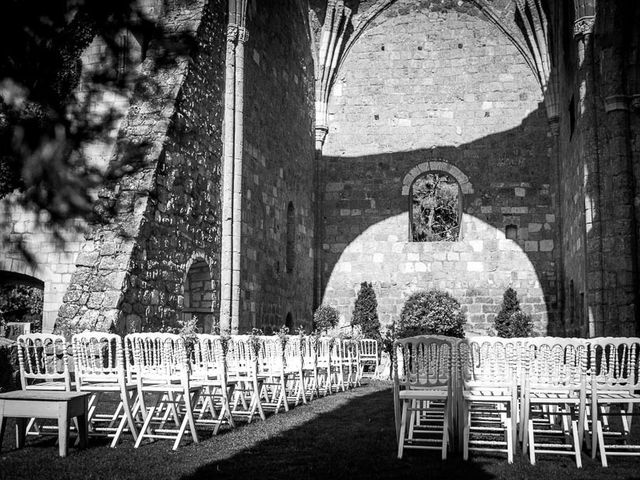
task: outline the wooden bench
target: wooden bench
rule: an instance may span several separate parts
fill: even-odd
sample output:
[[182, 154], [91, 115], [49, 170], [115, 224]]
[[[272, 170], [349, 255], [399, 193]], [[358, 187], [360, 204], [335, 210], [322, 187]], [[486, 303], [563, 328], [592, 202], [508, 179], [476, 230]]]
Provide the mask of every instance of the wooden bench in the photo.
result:
[[80, 392], [33, 390], [19, 390], [0, 394], [0, 449], [1, 449], [7, 418], [16, 418], [16, 447], [21, 449], [24, 445], [28, 418], [57, 419], [58, 423], [59, 453], [62, 458], [67, 455], [68, 447], [69, 420], [76, 417], [79, 431], [79, 443], [80, 447], [86, 446], [88, 433], [87, 426], [87, 413], [89, 393]]

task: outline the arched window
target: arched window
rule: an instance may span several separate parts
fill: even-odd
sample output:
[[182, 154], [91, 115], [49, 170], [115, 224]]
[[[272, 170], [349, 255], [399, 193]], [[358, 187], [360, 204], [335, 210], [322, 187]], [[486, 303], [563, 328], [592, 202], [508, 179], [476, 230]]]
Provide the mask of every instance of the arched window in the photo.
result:
[[293, 318], [291, 312], [288, 312], [286, 318], [285, 322], [285, 326], [288, 328], [290, 333], [293, 333]]
[[197, 318], [197, 325], [199, 332], [206, 333], [211, 333], [214, 329], [213, 305], [214, 299], [214, 292], [212, 279], [210, 269], [208, 263], [202, 259], [196, 259], [189, 269], [186, 277], [184, 289], [184, 297], [183, 320], [185, 321], [195, 317]]
[[286, 272], [291, 274], [294, 270], [295, 258], [295, 211], [293, 203], [289, 202], [287, 209], [286, 239]]
[[418, 176], [411, 186], [410, 205], [411, 225], [411, 240], [416, 242], [437, 241], [457, 241], [459, 237], [461, 213], [461, 202], [460, 187], [456, 179], [447, 173], [440, 171], [431, 171]]

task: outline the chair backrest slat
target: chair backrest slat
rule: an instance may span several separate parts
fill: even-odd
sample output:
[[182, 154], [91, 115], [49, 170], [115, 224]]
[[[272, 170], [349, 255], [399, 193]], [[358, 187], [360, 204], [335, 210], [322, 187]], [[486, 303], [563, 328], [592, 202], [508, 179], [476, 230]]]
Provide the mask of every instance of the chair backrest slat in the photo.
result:
[[143, 381], [165, 381], [182, 377], [189, 378], [189, 367], [184, 340], [178, 335], [166, 333], [133, 333], [125, 336], [125, 346], [127, 350], [127, 362], [132, 374], [138, 377]]
[[451, 385], [454, 350], [457, 340], [443, 337], [425, 336], [417, 336], [394, 341], [394, 380], [400, 386], [407, 388], [448, 387]]
[[122, 343], [122, 339], [119, 335], [102, 332], [87, 332], [73, 335], [72, 340], [73, 356], [75, 369], [76, 381], [81, 382], [115, 382], [124, 380], [125, 374], [124, 356]]
[[599, 389], [635, 390], [640, 389], [640, 338], [634, 337], [602, 337], [589, 339], [589, 349], [588, 372]]
[[61, 382], [65, 389], [70, 390], [71, 384], [68, 355], [68, 345], [64, 337], [59, 335], [40, 333], [21, 334], [17, 339], [19, 364], [21, 381], [23, 389], [29, 389], [34, 383], [49, 382]]

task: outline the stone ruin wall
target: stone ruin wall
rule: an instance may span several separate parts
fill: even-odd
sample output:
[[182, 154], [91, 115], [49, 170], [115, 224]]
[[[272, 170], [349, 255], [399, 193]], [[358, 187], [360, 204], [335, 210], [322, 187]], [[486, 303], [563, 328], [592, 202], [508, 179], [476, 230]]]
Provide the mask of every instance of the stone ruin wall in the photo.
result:
[[[507, 286], [517, 289], [523, 310], [533, 316], [536, 333], [546, 333], [555, 320], [556, 296], [554, 253], [557, 241], [549, 162], [551, 144], [539, 85], [518, 51], [498, 29], [468, 5], [453, 9], [429, 8], [430, 2], [417, 3], [404, 0], [396, 3], [374, 20], [349, 53], [334, 85], [329, 108], [329, 132], [324, 149], [324, 194], [323, 258], [324, 302], [338, 306], [345, 323], [349, 322], [360, 281], [371, 281], [377, 296], [381, 321], [387, 325], [397, 318], [407, 297], [414, 291], [435, 288], [448, 291], [461, 302], [468, 318], [467, 332], [488, 333]], [[438, 162], [435, 170], [459, 170], [468, 184], [463, 199], [462, 240], [455, 242], [409, 242], [408, 196], [402, 194], [405, 178], [417, 165], [423, 171], [433, 167], [428, 162]], [[517, 241], [505, 239], [505, 226], [517, 225]]]
[[[121, 179], [115, 187], [101, 192], [102, 200], [115, 208], [116, 214], [110, 223], [97, 227], [87, 234], [76, 262], [77, 267], [64, 298], [56, 327], [62, 330], [95, 329], [104, 330], [114, 326], [120, 332], [159, 327], [163, 323], [174, 325], [182, 307], [186, 271], [196, 257], [206, 259], [215, 273], [219, 231], [218, 210], [222, 104], [221, 81], [211, 82], [224, 63], [224, 35], [226, 24], [222, 2], [194, 2], [176, 6], [164, 12], [162, 20], [170, 31], [195, 33], [198, 41], [197, 62], [190, 69], [186, 59], [180, 59], [174, 67], [162, 69], [155, 74], [154, 81], [163, 88], [155, 98], [144, 102], [135, 97], [123, 122], [116, 148], [116, 155], [124, 154], [129, 142], [144, 144], [144, 167]], [[192, 191], [198, 193], [192, 197], [186, 196]]]
[[214, 296], [210, 301], [214, 317], [208, 317], [204, 326], [209, 333], [217, 321], [219, 298], [220, 194], [222, 143], [222, 127], [224, 108], [224, 76], [226, 20], [224, 0], [206, 2], [197, 35], [198, 42], [188, 74], [182, 86], [167, 137], [154, 174], [154, 186], [129, 268], [130, 272], [120, 307], [128, 331], [155, 329], [163, 324], [171, 326], [179, 319], [184, 308], [185, 287], [189, 269], [195, 262], [204, 261], [209, 268], [211, 286]]
[[637, 68], [635, 58], [640, 38], [632, 21], [624, 24], [634, 32], [623, 32], [624, 25], [614, 23], [620, 21], [622, 9], [631, 7], [615, 3], [599, 3], [591, 33], [583, 38], [573, 30], [574, 12], [570, 5], [558, 4], [555, 12], [562, 27], [558, 33], [558, 74], [560, 81], [559, 108], [560, 112], [559, 161], [561, 172], [559, 203], [562, 221], [562, 306], [565, 335], [589, 336], [620, 335], [630, 336], [638, 333], [638, 313], [636, 309], [638, 298], [638, 278], [634, 278], [634, 263], [637, 259], [640, 235], [638, 217], [640, 176], [637, 135], [640, 124], [639, 116], [629, 106], [630, 95], [637, 93], [637, 83], [623, 84], [631, 69]]
[[[251, 2], [248, 7], [247, 20], [249, 39], [245, 46], [244, 141], [241, 288], [240, 333], [257, 326], [267, 332], [280, 329], [290, 312], [294, 328], [300, 326], [311, 327], [313, 293], [314, 179], [314, 68], [306, 8], [302, 8], [303, 3], [292, 0], [284, 2]], [[291, 272], [287, 264], [287, 209], [290, 201], [294, 208], [294, 258]]]

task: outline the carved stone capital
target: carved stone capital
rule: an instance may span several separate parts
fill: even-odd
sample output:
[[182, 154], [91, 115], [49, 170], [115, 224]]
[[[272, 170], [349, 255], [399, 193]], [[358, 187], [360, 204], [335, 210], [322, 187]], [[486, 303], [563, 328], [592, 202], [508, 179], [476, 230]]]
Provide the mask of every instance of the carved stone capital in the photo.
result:
[[574, 37], [582, 37], [588, 35], [592, 33], [595, 22], [595, 16], [587, 16], [576, 19], [574, 23]]
[[605, 98], [604, 102], [605, 106], [605, 112], [610, 113], [616, 111], [629, 111], [629, 103], [627, 95], [613, 95]]
[[315, 129], [316, 149], [317, 150], [321, 150], [322, 148], [328, 132], [328, 126], [326, 125], [317, 125]]
[[239, 31], [238, 40], [243, 43], [247, 42], [249, 38], [249, 30], [244, 27], [239, 27]]
[[239, 31], [239, 27], [235, 24], [229, 24], [227, 27], [227, 41], [230, 42], [236, 42], [238, 38]]

